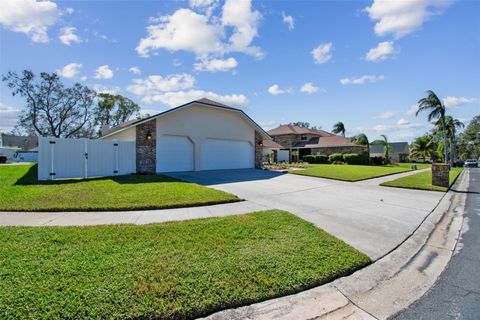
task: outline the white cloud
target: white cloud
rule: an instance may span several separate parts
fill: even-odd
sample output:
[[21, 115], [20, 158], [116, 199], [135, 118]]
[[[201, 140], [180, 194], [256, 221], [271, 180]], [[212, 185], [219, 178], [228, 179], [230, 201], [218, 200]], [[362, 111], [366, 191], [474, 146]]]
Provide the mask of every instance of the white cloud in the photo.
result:
[[380, 114], [378, 118], [385, 119], [390, 119], [394, 117], [395, 117], [395, 113], [390, 111], [386, 111], [388, 112], [384, 112]]
[[61, 33], [60, 34], [59, 39], [62, 43], [66, 45], [70, 45], [73, 43], [81, 43], [82, 39], [76, 34], [75, 35], [76, 29], [75, 27], [65, 27], [61, 29]]
[[408, 111], [405, 113], [408, 115], [415, 115], [418, 109], [418, 105], [417, 104], [413, 104], [415, 105], [412, 105]]
[[295, 25], [294, 19], [293, 16], [287, 15], [286, 16], [285, 12], [282, 12], [282, 18], [284, 23], [287, 24], [289, 30], [293, 30]]
[[332, 57], [333, 44], [330, 42], [326, 43], [322, 43], [317, 47], [312, 50], [312, 55], [316, 64], [322, 64], [328, 62]]
[[141, 71], [139, 67], [135, 66], [134, 66], [130, 68], [129, 67], [129, 71], [134, 74], [137, 75], [141, 74]]
[[217, 0], [189, 0], [189, 3], [190, 7], [195, 8], [202, 8], [209, 7], [216, 4], [217, 2]]
[[312, 82], [307, 82], [300, 88], [300, 92], [306, 93], [310, 94], [315, 93], [319, 91], [319, 87], [315, 86]]
[[45, 43], [49, 42], [48, 28], [54, 25], [58, 20], [61, 14], [54, 2], [50, 1], [20, 0], [11, 1], [3, 0], [0, 3], [0, 23], [7, 29], [16, 32], [24, 33], [34, 42]]
[[392, 128], [392, 126], [379, 124], [371, 128], [371, 130], [375, 131], [376, 132], [386, 132], [391, 130]]
[[103, 65], [99, 67], [96, 70], [94, 78], [97, 79], [111, 79], [113, 76], [113, 72], [108, 65]]
[[402, 118], [398, 120], [397, 123], [398, 126], [405, 126], [410, 124], [411, 123], [403, 118]]
[[92, 87], [94, 91], [95, 91], [98, 93], [105, 93], [113, 95], [119, 94], [121, 92], [121, 88], [118, 86], [106, 86], [99, 84], [94, 84]]
[[237, 59], [235, 59], [231, 57], [227, 59], [212, 59], [210, 60], [206, 59], [202, 59], [200, 63], [195, 63], [194, 66], [195, 71], [205, 71], [212, 72], [223, 71], [227, 71], [236, 68], [238, 64], [236, 60]]
[[404, 0], [400, 1], [382, 0], [374, 0], [371, 6], [364, 9], [371, 19], [376, 21], [375, 28], [375, 33], [379, 36], [383, 36], [391, 33], [396, 39], [400, 38], [417, 30], [428, 20], [434, 15], [438, 14], [452, 2], [452, 0]]
[[13, 128], [17, 122], [19, 116], [21, 111], [20, 109], [6, 105], [0, 102], [0, 129], [7, 130], [9, 130]]
[[65, 11], [67, 14], [72, 14], [76, 11], [72, 8], [66, 8]]
[[447, 97], [443, 99], [443, 101], [446, 107], [454, 107], [462, 105], [469, 104], [477, 102], [477, 98], [457, 97], [451, 96], [447, 96]]
[[276, 121], [272, 120], [268, 120], [266, 121], [259, 121], [258, 124], [265, 130], [269, 130], [278, 126], [280, 124]]
[[81, 77], [80, 78], [81, 81], [86, 81], [88, 79], [87, 76], [83, 76]]
[[159, 75], [152, 75], [144, 79], [133, 79], [134, 84], [128, 87], [127, 90], [137, 95], [146, 95], [151, 96], [162, 92], [183, 90], [192, 88], [195, 84], [195, 78], [189, 74], [184, 73], [182, 74], [176, 74], [170, 75], [163, 77]]
[[281, 89], [280, 88], [277, 84], [275, 84], [273, 85], [268, 88], [268, 92], [273, 95], [277, 95], [285, 93], [285, 90]]
[[[220, 56], [225, 53], [232, 52], [243, 52], [259, 58], [264, 57], [261, 49], [250, 45], [257, 33], [257, 29], [261, 16], [259, 12], [252, 10], [250, 0], [243, 1], [227, 0], [224, 4], [221, 17], [211, 18], [207, 15], [200, 14], [186, 8], [182, 8], [176, 11], [171, 15], [162, 16], [151, 20], [151, 25], [147, 26], [148, 35], [140, 40], [136, 50], [140, 56], [147, 57], [154, 51], [161, 49], [172, 51], [177, 51], [181, 50], [193, 52], [197, 57], [204, 58], [212, 56]], [[225, 35], [231, 30], [230, 37], [224, 42]]]
[[380, 42], [377, 46], [377, 47], [370, 49], [367, 53], [365, 57], [366, 60], [369, 61], [375, 62], [382, 61], [388, 58], [388, 56], [394, 54], [396, 50], [393, 41], [387, 41], [383, 42]]
[[159, 103], [165, 104], [171, 107], [175, 107], [191, 101], [196, 100], [203, 98], [207, 98], [233, 107], [240, 108], [245, 108], [248, 104], [248, 100], [243, 94], [221, 95], [213, 92], [201, 90], [189, 90], [187, 91], [183, 91], [167, 92], [165, 93], [147, 96], [142, 99], [142, 102], [146, 104]]
[[343, 85], [356, 84], [363, 84], [367, 82], [373, 83], [379, 81], [383, 80], [386, 78], [382, 75], [378, 76], [370, 75], [365, 75], [358, 78], [350, 77], [352, 78], [344, 78], [340, 80], [340, 83]]
[[61, 68], [56, 70], [56, 73], [61, 76], [65, 78], [72, 78], [76, 76], [80, 71], [81, 67], [82, 69], [82, 64], [76, 63], [70, 63]]

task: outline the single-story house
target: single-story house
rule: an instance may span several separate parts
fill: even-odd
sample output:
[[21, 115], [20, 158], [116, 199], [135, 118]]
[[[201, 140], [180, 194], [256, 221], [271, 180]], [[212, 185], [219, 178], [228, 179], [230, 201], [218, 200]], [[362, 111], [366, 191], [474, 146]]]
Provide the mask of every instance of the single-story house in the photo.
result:
[[[389, 152], [389, 156], [390, 160], [397, 163], [400, 162], [408, 162], [410, 151], [408, 142], [391, 142], [389, 144], [391, 148]], [[385, 152], [385, 148], [381, 145], [370, 145], [370, 156], [375, 157], [384, 156]]]
[[261, 167], [263, 155], [262, 146], [272, 138], [243, 111], [208, 99], [200, 99], [143, 119], [131, 121], [111, 129], [100, 138], [106, 140], [135, 141], [136, 170], [139, 173], [146, 173], [232, 169]]
[[350, 139], [321, 130], [291, 125], [279, 125], [281, 126], [268, 131], [268, 133], [273, 139], [273, 141], [283, 146], [283, 150], [290, 150], [290, 161], [294, 161], [301, 160], [303, 156], [313, 154], [322, 154], [329, 155], [335, 153], [360, 153], [367, 152], [367, 147], [353, 143]]
[[6, 156], [8, 161], [21, 162], [36, 162], [38, 159], [38, 136], [20, 136], [9, 134], [0, 133], [0, 155]]
[[[281, 145], [272, 140], [265, 140], [263, 141], [262, 142], [262, 153], [263, 157], [262, 161], [266, 162], [271, 161], [276, 163], [277, 162], [281, 162], [281, 158], [279, 161], [279, 153], [281, 149], [285, 148]], [[288, 158], [285, 160], [288, 161]], [[282, 157], [280, 154], [280, 158]]]

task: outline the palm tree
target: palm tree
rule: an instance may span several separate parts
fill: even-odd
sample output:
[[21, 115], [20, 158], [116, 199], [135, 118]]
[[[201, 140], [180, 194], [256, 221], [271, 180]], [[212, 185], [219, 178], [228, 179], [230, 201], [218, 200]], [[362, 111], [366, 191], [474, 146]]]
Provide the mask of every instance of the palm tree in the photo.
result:
[[[418, 109], [416, 112], [416, 117], [421, 112], [425, 111], [430, 112], [428, 115], [428, 121], [431, 121], [437, 119], [440, 121], [443, 133], [443, 145], [445, 146], [447, 145], [447, 141], [445, 121], [445, 116], [446, 108], [442, 101], [438, 97], [432, 90], [427, 90], [427, 96], [423, 98], [418, 101]], [[448, 162], [447, 155], [447, 148], [444, 148], [444, 162], [446, 163]]]
[[418, 138], [417, 138], [414, 143], [411, 150], [411, 156], [424, 159], [423, 160], [423, 162], [425, 162], [427, 157], [429, 157], [435, 152], [432, 148], [432, 142], [429, 136], [422, 136]]
[[389, 157], [389, 152], [393, 150], [391, 146], [389, 145], [387, 136], [383, 134], [381, 135], [382, 139], [378, 140], [376, 140], [371, 144], [380, 145], [384, 147], [384, 156], [386, 163], [388, 163], [390, 162]]
[[[455, 149], [456, 139], [455, 137], [457, 129], [462, 129], [465, 125], [461, 121], [450, 116], [445, 116], [445, 125], [447, 138], [449, 139], [450, 155], [450, 161], [452, 165], [455, 160], [456, 162], [456, 154]], [[437, 121], [436, 125], [439, 126], [442, 124]]]
[[369, 146], [370, 144], [368, 138], [365, 134], [361, 133], [351, 138], [350, 140], [355, 143], [359, 145], [367, 146], [367, 149], [368, 161], [370, 164], [370, 150]]
[[332, 133], [337, 134], [341, 134], [344, 138], [345, 136], [345, 127], [343, 123], [339, 121], [335, 124], [334, 124], [333, 128]]

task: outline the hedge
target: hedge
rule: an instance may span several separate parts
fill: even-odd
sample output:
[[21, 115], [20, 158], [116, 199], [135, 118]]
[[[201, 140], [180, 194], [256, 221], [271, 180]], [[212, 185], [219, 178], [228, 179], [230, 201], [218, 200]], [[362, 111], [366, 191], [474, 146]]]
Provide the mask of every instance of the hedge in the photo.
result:
[[329, 156], [329, 161], [333, 163], [335, 161], [342, 161], [342, 162], [344, 161], [343, 156], [343, 154], [339, 153], [334, 153]]
[[373, 165], [383, 165], [385, 162], [385, 158], [382, 156], [374, 156], [376, 157], [371, 157], [370, 160]]
[[362, 154], [352, 153], [350, 154], [343, 154], [343, 161], [348, 164], [355, 165], [367, 165], [369, 161], [368, 162], [368, 157], [366, 154]]
[[302, 160], [311, 164], [325, 164], [329, 163], [329, 157], [326, 155], [307, 155], [303, 156]]

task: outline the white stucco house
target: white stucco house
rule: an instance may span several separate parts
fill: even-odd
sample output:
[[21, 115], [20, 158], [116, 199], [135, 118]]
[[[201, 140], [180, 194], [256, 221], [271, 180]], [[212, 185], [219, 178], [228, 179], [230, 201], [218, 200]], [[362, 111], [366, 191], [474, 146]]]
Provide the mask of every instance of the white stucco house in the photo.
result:
[[107, 140], [134, 141], [136, 153], [136, 172], [141, 173], [151, 173], [229, 169], [252, 168], [261, 167], [263, 141], [272, 139], [269, 135], [243, 111], [208, 99], [199, 99], [144, 119], [131, 121], [110, 129], [101, 139]]

